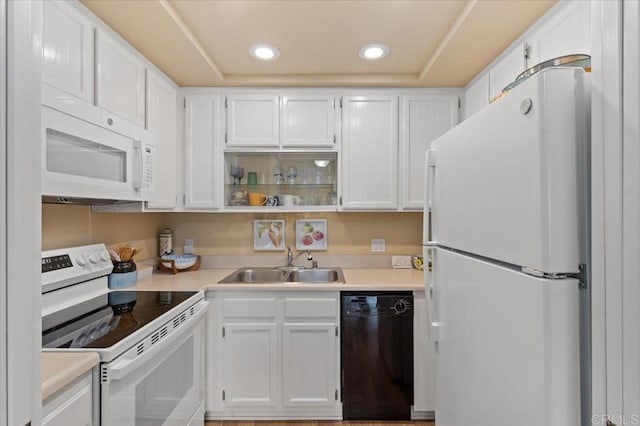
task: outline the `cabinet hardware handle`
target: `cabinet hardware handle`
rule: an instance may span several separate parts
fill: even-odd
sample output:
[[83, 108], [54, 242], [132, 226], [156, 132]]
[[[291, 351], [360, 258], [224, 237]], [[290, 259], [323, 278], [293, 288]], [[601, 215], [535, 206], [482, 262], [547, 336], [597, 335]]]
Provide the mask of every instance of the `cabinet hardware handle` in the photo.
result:
[[110, 117], [107, 121], [108, 125], [111, 125], [109, 126], [113, 125], [113, 119], [111, 118]]
[[335, 400], [337, 401], [338, 399], [338, 391], [336, 388], [334, 395]]
[[225, 335], [225, 327], [222, 327], [222, 336], [224, 339]]
[[337, 325], [335, 328], [335, 335], [337, 338], [339, 334], [339, 330]]
[[336, 134], [334, 134], [333, 137], [333, 143], [336, 144]]
[[226, 396], [225, 394], [225, 390], [223, 390], [222, 393], [222, 400], [224, 401]]

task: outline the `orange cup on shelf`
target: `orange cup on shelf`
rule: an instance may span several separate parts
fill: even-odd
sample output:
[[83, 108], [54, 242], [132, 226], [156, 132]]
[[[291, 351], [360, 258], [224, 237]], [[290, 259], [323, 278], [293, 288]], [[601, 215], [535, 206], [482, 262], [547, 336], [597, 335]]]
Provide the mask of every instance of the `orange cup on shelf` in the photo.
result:
[[249, 193], [248, 196], [248, 202], [250, 206], [262, 206], [266, 204], [266, 199], [267, 199], [266, 195], [259, 193]]

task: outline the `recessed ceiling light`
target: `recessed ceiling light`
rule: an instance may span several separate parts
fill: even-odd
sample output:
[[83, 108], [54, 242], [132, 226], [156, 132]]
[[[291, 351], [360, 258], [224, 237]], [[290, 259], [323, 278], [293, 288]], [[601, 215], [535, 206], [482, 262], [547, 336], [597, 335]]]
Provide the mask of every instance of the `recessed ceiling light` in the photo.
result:
[[252, 56], [258, 59], [265, 61], [269, 61], [277, 59], [280, 55], [280, 52], [274, 47], [270, 45], [266, 44], [255, 44], [250, 47], [249, 51]]
[[383, 44], [379, 43], [375, 43], [373, 44], [369, 44], [362, 47], [359, 52], [359, 56], [363, 59], [368, 60], [375, 60], [380, 59], [386, 56], [389, 52], [389, 47]]

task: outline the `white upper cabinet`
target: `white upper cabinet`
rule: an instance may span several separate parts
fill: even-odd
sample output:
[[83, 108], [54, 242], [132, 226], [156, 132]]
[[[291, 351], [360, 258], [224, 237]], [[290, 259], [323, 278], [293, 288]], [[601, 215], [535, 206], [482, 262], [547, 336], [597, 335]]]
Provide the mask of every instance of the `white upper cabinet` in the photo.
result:
[[277, 147], [279, 143], [279, 96], [267, 94], [237, 94], [227, 96], [225, 103], [227, 110], [227, 122], [226, 145], [230, 147]]
[[509, 48], [507, 54], [489, 69], [490, 87], [489, 98], [493, 99], [505, 86], [514, 81], [517, 76], [526, 69], [545, 61], [558, 57], [573, 54], [590, 54], [590, 16], [591, 4], [587, 1], [565, 1], [557, 4], [523, 37], [519, 43]]
[[155, 167], [154, 182], [155, 188], [153, 200], [148, 202], [146, 207], [156, 209], [171, 209], [176, 207], [176, 173], [177, 161], [176, 140], [177, 136], [176, 132], [177, 118], [176, 111], [177, 93], [176, 89], [157, 73], [149, 69], [147, 73], [146, 114], [146, 129], [151, 132], [155, 147]]
[[489, 94], [489, 99], [491, 100], [497, 96], [508, 85], [515, 80], [516, 77], [526, 69], [525, 48], [525, 44], [521, 43], [515, 47], [495, 65], [493, 66], [489, 72], [490, 89]]
[[342, 144], [342, 208], [346, 210], [367, 209], [396, 209], [398, 205], [398, 96], [377, 95], [347, 96], [343, 97]]
[[[96, 47], [97, 84], [96, 102], [98, 106], [141, 127], [145, 125], [145, 64], [124, 46], [103, 32], [98, 30]], [[112, 126], [114, 118], [109, 118], [113, 121], [105, 123]]]
[[401, 120], [402, 124], [400, 146], [401, 151], [400, 166], [400, 178], [402, 193], [402, 208], [407, 209], [422, 210], [424, 206], [425, 154], [431, 142], [455, 126], [458, 121], [458, 96], [452, 95], [419, 95], [401, 97]]
[[185, 145], [185, 191], [184, 206], [188, 208], [205, 209], [213, 209], [218, 207], [216, 184], [221, 187], [223, 182], [217, 182], [215, 172], [222, 164], [222, 154], [216, 155], [216, 149], [219, 132], [220, 97], [216, 95], [188, 95], [186, 99], [186, 113], [185, 126], [186, 130]]
[[489, 104], [489, 74], [485, 73], [477, 80], [465, 90], [464, 113], [464, 117], [465, 119], [473, 115], [485, 106]]
[[281, 144], [286, 147], [328, 147], [332, 148], [337, 144], [335, 96], [329, 95], [292, 95], [282, 97], [281, 122], [280, 126], [281, 136]]
[[583, 1], [568, 2], [554, 14], [538, 29], [533, 32], [530, 38], [531, 51], [530, 55], [531, 59], [529, 66], [551, 59], [562, 56], [574, 54], [590, 54], [590, 2]]
[[66, 1], [45, 1], [43, 5], [43, 50], [42, 73], [43, 81], [75, 97], [92, 104], [94, 100], [94, 25]]

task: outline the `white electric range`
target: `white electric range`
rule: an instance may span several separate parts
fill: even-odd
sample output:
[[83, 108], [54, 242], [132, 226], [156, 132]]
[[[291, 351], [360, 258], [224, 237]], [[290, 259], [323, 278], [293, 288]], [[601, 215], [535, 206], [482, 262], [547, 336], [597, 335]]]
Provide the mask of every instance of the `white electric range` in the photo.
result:
[[207, 307], [203, 292], [193, 292], [108, 290], [108, 277], [113, 267], [104, 243], [93, 245], [46, 251], [42, 253], [42, 293], [43, 297], [42, 344], [44, 351], [69, 352], [97, 352], [100, 357], [100, 417], [102, 426], [139, 426], [143, 425], [200, 426], [204, 424], [204, 319]]

